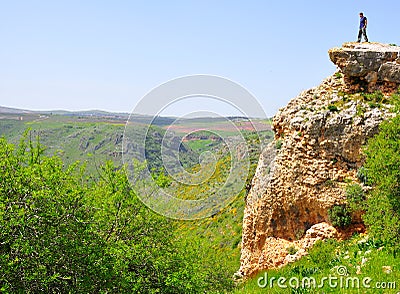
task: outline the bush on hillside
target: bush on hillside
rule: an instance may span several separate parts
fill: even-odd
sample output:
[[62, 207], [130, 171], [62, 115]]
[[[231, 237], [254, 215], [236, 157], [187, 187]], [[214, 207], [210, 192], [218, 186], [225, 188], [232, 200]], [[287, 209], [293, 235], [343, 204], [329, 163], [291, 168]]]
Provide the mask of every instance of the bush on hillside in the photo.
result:
[[392, 119], [381, 124], [379, 134], [369, 141], [365, 150], [366, 156], [365, 169], [366, 167], [368, 180], [374, 187], [373, 192], [368, 196], [366, 206], [367, 208], [364, 217], [365, 222], [368, 226], [370, 233], [376, 238], [382, 240], [388, 245], [395, 248], [400, 248], [400, 110], [400, 95], [393, 95], [392, 99], [395, 103], [395, 110], [396, 116]]
[[365, 200], [365, 195], [364, 191], [360, 185], [356, 184], [351, 184], [353, 185], [348, 185], [346, 188], [346, 198], [348, 202], [348, 205], [351, 211], [355, 211], [364, 209], [363, 208], [363, 203]]
[[330, 221], [334, 227], [337, 227], [342, 228], [347, 226], [351, 224], [351, 216], [349, 211], [346, 205], [335, 205], [329, 209], [328, 212], [328, 216]]
[[110, 163], [102, 167], [99, 179], [92, 180], [84, 177], [84, 170], [80, 164], [65, 166], [59, 158], [43, 156], [44, 147], [23, 139], [19, 147], [9, 144], [4, 138], [0, 139], [0, 291], [10, 293], [176, 293], [204, 293], [207, 289], [216, 291], [229, 288], [230, 284], [223, 274], [223, 267], [219, 268], [216, 263], [204, 266], [196, 243], [189, 240], [182, 240], [175, 236], [175, 222], [154, 213], [143, 205], [130, 187], [129, 182], [123, 169], [118, 169]]

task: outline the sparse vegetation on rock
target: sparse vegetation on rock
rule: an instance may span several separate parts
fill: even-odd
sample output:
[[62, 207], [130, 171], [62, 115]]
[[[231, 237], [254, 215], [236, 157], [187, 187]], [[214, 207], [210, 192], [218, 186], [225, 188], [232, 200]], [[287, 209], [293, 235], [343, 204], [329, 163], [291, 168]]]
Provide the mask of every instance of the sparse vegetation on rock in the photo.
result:
[[329, 219], [333, 226], [336, 227], [343, 228], [349, 226], [351, 223], [351, 216], [349, 211], [346, 205], [335, 205], [329, 209], [328, 212]]

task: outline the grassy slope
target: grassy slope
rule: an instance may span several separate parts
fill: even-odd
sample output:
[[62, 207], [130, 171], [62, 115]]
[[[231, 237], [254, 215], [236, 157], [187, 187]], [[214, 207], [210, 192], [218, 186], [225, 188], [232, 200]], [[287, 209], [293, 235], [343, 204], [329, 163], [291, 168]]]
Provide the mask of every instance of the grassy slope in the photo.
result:
[[[239, 286], [235, 293], [323, 293], [398, 293], [400, 286], [400, 260], [394, 253], [382, 246], [380, 242], [368, 239], [367, 235], [357, 235], [349, 240], [341, 242], [334, 240], [328, 240], [323, 242], [319, 242], [310, 250], [309, 254], [298, 261], [283, 268], [276, 270], [271, 270], [261, 273], [256, 277]], [[310, 278], [315, 278], [316, 284], [315, 288], [307, 286], [301, 288], [301, 282], [305, 277]], [[296, 278], [299, 282], [300, 289], [291, 288], [289, 282], [289, 278]], [[266, 276], [270, 282], [272, 277], [275, 277], [272, 286], [269, 282], [264, 289], [258, 285], [259, 278], [262, 285]], [[285, 283], [286, 289], [282, 288], [277, 285], [277, 279], [284, 276], [287, 280]], [[346, 289], [346, 279], [353, 278], [357, 279], [360, 283], [358, 288], [348, 280]], [[328, 279], [323, 283], [323, 287], [319, 287], [324, 277], [332, 277], [338, 280], [333, 280], [330, 287]], [[370, 282], [366, 281], [370, 288], [363, 287], [363, 279], [371, 278]], [[292, 286], [297, 286], [295, 279]], [[378, 287], [384, 287], [387, 289], [378, 289]]]
[[[122, 135], [124, 134], [125, 124], [124, 120], [118, 121], [108, 121], [105, 119], [70, 117], [54, 115], [43, 119], [38, 119], [37, 116], [25, 116], [23, 121], [12, 119], [0, 120], [0, 136], [5, 136], [7, 140], [13, 143], [18, 143], [23, 134], [26, 130], [30, 129], [29, 135], [33, 141], [39, 136], [41, 144], [46, 146], [46, 155], [58, 154], [67, 165], [76, 161], [86, 162], [87, 167], [87, 171], [96, 177], [98, 167], [108, 160], [112, 161], [118, 166], [122, 164], [121, 149], [122, 151]], [[152, 142], [153, 137], [149, 135], [147, 148], [150, 155], [154, 155], [160, 153], [160, 144]], [[187, 154], [183, 154], [183, 159], [194, 157], [196, 153], [188, 149]], [[157, 126], [152, 126], [153, 131], [161, 135], [165, 131]], [[137, 122], [137, 129], [140, 131], [147, 126]]]
[[120, 145], [115, 143], [118, 136], [123, 134], [123, 124], [115, 124], [99, 122], [98, 123], [90, 122], [67, 121], [62, 117], [55, 116], [45, 120], [19, 121], [1, 121], [0, 135], [4, 136], [13, 143], [17, 143], [25, 130], [30, 129], [30, 135], [34, 141], [39, 134], [40, 141], [47, 149], [46, 153], [49, 155], [56, 153], [60, 155], [64, 162], [69, 164], [78, 160], [87, 162], [88, 166], [88, 171], [93, 173], [99, 165], [107, 160], [116, 161], [120, 159], [112, 156], [112, 152], [119, 150]]

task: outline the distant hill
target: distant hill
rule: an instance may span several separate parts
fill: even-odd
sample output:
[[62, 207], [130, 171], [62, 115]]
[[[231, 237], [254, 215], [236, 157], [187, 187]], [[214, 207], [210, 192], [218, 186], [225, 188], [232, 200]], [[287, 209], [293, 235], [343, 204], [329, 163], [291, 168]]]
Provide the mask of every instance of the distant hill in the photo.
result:
[[129, 113], [117, 113], [109, 112], [101, 110], [81, 110], [77, 111], [57, 110], [30, 110], [14, 108], [6, 107], [4, 106], [0, 106], [0, 113], [3, 114], [43, 114], [50, 115], [73, 116], [77, 116], [112, 117], [120, 117], [126, 119], [129, 117]]
[[[212, 132], [203, 134], [199, 137], [199, 130], [204, 128], [216, 131], [226, 137], [234, 136], [239, 133], [235, 126], [244, 131], [252, 131], [247, 120], [231, 122], [227, 119], [215, 118], [202, 118], [182, 120], [176, 125], [172, 125], [177, 118], [165, 117], [153, 117], [142, 115], [134, 115], [130, 116], [126, 113], [111, 113], [97, 110], [72, 112], [60, 110], [56, 111], [33, 111], [4, 107], [0, 107], [0, 135], [14, 143], [18, 143], [25, 130], [30, 129], [30, 135], [34, 139], [38, 134], [42, 143], [46, 146], [48, 155], [56, 153], [60, 155], [67, 164], [78, 160], [83, 161], [88, 161], [88, 169], [93, 172], [96, 167], [108, 160], [121, 163], [122, 138], [127, 120], [134, 125], [134, 129], [138, 132], [143, 132], [152, 123], [151, 135], [146, 139], [146, 157], [152, 169], [157, 170], [162, 166], [161, 159], [161, 144], [163, 136], [167, 128], [177, 134], [177, 138], [188, 135], [183, 141], [180, 150], [181, 154], [180, 161], [187, 166], [198, 162], [198, 153], [205, 150], [219, 148], [221, 140], [210, 139], [210, 136], [217, 136]], [[266, 131], [271, 133], [269, 123], [258, 121], [257, 123]], [[132, 155], [139, 151], [132, 147]], [[138, 142], [129, 142], [133, 147]]]
[[[163, 116], [152, 116], [148, 115], [111, 112], [100, 110], [80, 110], [76, 111], [60, 110], [30, 110], [13, 108], [0, 106], [0, 120], [4, 119], [8, 119], [26, 121], [33, 121], [42, 120], [46, 117], [55, 116], [59, 116], [58, 121], [65, 121], [69, 118], [74, 121], [77, 119], [88, 122], [119, 122], [124, 123], [128, 120], [133, 123], [150, 124], [158, 126], [169, 126], [173, 124], [172, 128], [184, 132], [188, 130], [198, 129], [200, 124], [212, 129], [230, 131], [237, 131], [236, 128], [250, 130], [255, 127], [258, 131], [270, 130], [270, 124], [269, 120], [255, 119], [234, 116], [228, 117], [206, 117], [182, 118]], [[236, 127], [232, 125], [232, 121], [236, 124]]]
[[32, 113], [32, 111], [20, 109], [12, 108], [1, 106], [0, 107], [0, 114], [25, 114]]

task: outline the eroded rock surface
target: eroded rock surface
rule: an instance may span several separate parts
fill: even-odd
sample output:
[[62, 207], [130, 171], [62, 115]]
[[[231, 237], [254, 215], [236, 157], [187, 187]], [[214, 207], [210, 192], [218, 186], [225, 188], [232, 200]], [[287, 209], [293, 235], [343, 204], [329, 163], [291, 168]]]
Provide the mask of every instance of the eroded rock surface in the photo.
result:
[[[362, 166], [364, 159], [361, 149], [366, 140], [377, 133], [381, 122], [391, 116], [390, 103], [382, 103], [377, 106], [367, 102], [361, 93], [348, 94], [349, 80], [355, 77], [365, 78], [372, 72], [377, 73], [379, 82], [390, 78], [392, 83], [399, 85], [400, 79], [392, 78], [399, 74], [395, 70], [389, 74], [383, 74], [386, 70], [383, 66], [392, 66], [397, 61], [399, 54], [388, 50], [360, 52], [356, 47], [338, 53], [334, 50], [329, 51], [331, 58], [341, 69], [336, 73], [322, 82], [319, 86], [304, 92], [292, 100], [276, 114], [273, 120], [273, 129], [275, 133], [275, 140], [262, 152], [246, 203], [243, 224], [243, 232], [241, 258], [241, 265], [238, 275], [246, 278], [255, 274], [260, 270], [282, 266], [303, 256], [316, 240], [328, 238], [337, 238], [343, 235], [329, 224], [328, 209], [334, 205], [345, 203], [345, 188], [348, 183], [358, 181], [356, 175], [358, 168]], [[288, 247], [296, 248], [296, 254], [289, 254]]]
[[351, 92], [362, 91], [367, 91], [372, 92], [378, 90], [385, 92], [390, 92], [398, 88], [400, 79], [400, 46], [376, 43], [346, 43], [340, 48], [333, 48], [329, 50], [329, 56], [332, 62], [338, 66], [345, 75], [345, 81], [347, 86], [347, 90]]

